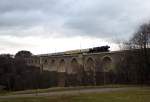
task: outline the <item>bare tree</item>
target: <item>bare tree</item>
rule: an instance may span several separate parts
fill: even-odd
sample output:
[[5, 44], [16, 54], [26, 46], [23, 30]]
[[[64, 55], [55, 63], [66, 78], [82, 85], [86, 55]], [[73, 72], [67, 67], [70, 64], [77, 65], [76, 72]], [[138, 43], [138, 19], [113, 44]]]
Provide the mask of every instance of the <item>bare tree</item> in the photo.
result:
[[150, 22], [148, 23], [142, 24], [138, 29], [133, 35], [133, 37], [129, 40], [130, 41], [124, 44], [130, 47], [127, 47], [134, 52], [134, 56], [136, 51], [137, 52], [139, 52], [135, 55], [137, 56], [138, 55], [137, 61], [138, 60], [136, 64], [140, 65], [137, 67], [140, 67], [136, 70], [138, 70], [138, 74], [140, 74], [140, 79], [141, 83], [145, 83], [148, 79], [146, 79], [150, 77], [149, 75], [150, 69], [150, 68], [148, 68], [150, 65], [149, 58], [150, 38]]
[[146, 24], [141, 25], [137, 31], [137, 33], [136, 31], [134, 35], [130, 40], [130, 41], [132, 45], [133, 48], [142, 49], [144, 49], [145, 51], [145, 49], [150, 47], [150, 22], [148, 23], [144, 23]]
[[146, 23], [142, 24], [128, 41], [119, 41], [119, 46], [121, 50], [126, 50], [124, 54], [124, 61], [123, 59], [120, 65], [119, 63], [118, 69], [119, 67], [118, 72], [120, 73], [119, 77], [119, 81], [120, 79], [120, 74], [122, 78], [121, 79], [126, 79], [122, 81], [130, 82], [131, 80], [131, 82], [135, 81], [135, 83], [138, 83], [142, 84], [146, 83], [150, 83], [150, 82], [148, 82], [150, 79], [150, 57], [149, 59], [150, 53], [150, 22], [148, 23]]
[[130, 41], [132, 45], [133, 48], [136, 49], [140, 49], [141, 53], [139, 54], [143, 55], [140, 57], [142, 57], [145, 64], [148, 65], [149, 63], [148, 49], [149, 50], [148, 48], [150, 48], [150, 23], [146, 23], [146, 24], [141, 25], [137, 32], [136, 32]]
[[148, 78], [150, 73], [148, 72], [150, 72], [150, 68], [147, 68], [150, 66], [149, 57], [150, 40], [150, 22], [142, 25], [141, 25], [137, 32], [135, 33], [133, 37], [130, 41], [134, 47], [135, 48], [140, 50], [140, 65], [142, 69], [143, 67], [142, 73], [143, 71], [142, 76], [145, 76], [141, 79], [142, 81], [142, 82]]

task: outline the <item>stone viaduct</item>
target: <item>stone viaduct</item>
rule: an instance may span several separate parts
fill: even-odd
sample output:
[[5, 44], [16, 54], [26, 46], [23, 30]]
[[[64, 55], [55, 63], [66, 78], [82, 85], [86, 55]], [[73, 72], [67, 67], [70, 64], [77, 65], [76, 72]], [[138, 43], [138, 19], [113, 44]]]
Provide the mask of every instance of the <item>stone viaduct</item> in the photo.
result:
[[[41, 71], [46, 70], [50, 72], [54, 72], [58, 73], [58, 86], [65, 86], [66, 84], [68, 82], [69, 84], [76, 83], [80, 84], [81, 83], [81, 79], [84, 79], [85, 77], [85, 76], [82, 75], [84, 74], [86, 75], [86, 82], [88, 83], [97, 84], [104, 83], [105, 74], [107, 74], [107, 72], [110, 72], [115, 70], [117, 63], [119, 63], [124, 57], [124, 52], [122, 51], [115, 51], [111, 52], [107, 52], [91, 53], [83, 53], [65, 54], [46, 55], [37, 55], [27, 59], [28, 66], [29, 65], [33, 65], [39, 67], [40, 67]], [[66, 83], [66, 76], [68, 76], [67, 79], [67, 81]], [[76, 82], [71, 82], [74, 81]]]

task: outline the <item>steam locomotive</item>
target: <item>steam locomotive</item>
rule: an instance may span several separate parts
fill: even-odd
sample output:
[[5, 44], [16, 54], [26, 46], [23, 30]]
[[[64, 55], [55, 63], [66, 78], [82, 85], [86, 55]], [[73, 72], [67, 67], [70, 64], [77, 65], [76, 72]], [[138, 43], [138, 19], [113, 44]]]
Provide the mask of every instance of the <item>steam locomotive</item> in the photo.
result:
[[109, 50], [110, 46], [106, 45], [107, 46], [96, 47], [90, 48], [88, 52], [89, 53], [104, 52], [109, 52]]

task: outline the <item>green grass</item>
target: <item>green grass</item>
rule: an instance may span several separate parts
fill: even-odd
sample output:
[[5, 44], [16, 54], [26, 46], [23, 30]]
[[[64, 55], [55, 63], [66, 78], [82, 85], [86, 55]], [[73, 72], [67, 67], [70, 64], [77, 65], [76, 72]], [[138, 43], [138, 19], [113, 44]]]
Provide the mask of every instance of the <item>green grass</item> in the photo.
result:
[[128, 90], [123, 91], [113, 92], [97, 93], [82, 94], [76, 95], [69, 95], [55, 96], [45, 97], [47, 96], [39, 97], [40, 96], [29, 98], [14, 98], [4, 99], [0, 99], [0, 102], [150, 102], [150, 88], [140, 88], [132, 90], [126, 91]]
[[0, 90], [0, 96], [3, 95], [5, 95], [9, 93], [8, 91], [4, 90]]
[[10, 95], [25, 94], [29, 94], [40, 93], [53, 92], [62, 91], [77, 90], [87, 89], [96, 88], [112, 88], [127, 87], [137, 87], [137, 85], [119, 85], [121, 84], [116, 85], [118, 84], [114, 85], [110, 84], [112, 85], [108, 85], [94, 86], [85, 86], [71, 87], [56, 87], [44, 89], [36, 89], [30, 90], [18, 91], [6, 92], [8, 91], [2, 92], [0, 92], [0, 95]]

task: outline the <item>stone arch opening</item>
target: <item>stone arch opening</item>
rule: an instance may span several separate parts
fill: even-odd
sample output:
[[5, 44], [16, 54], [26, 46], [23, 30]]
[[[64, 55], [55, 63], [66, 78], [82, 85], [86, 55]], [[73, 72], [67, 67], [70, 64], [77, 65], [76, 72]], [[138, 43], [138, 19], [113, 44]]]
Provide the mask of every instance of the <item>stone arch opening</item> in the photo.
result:
[[112, 64], [113, 66], [111, 57], [107, 56], [105, 56], [104, 58], [103, 56], [102, 62], [103, 74], [103, 78], [104, 84], [114, 83], [113, 82], [113, 81], [115, 77], [112, 75], [114, 75], [113, 72], [113, 68]]
[[66, 86], [66, 64], [64, 59], [61, 59], [59, 63], [58, 70], [58, 86], [62, 87]]
[[111, 70], [112, 70], [112, 61], [111, 57], [107, 56], [103, 58], [102, 61], [103, 71], [108, 72]]
[[66, 71], [66, 64], [64, 59], [61, 59], [59, 63], [58, 70], [58, 72], [62, 72], [65, 73]]
[[71, 69], [70, 67], [71, 71], [70, 73], [73, 74], [77, 74], [79, 70], [79, 63], [78, 62], [74, 57], [71, 62]]
[[54, 65], [55, 64], [55, 60], [53, 58], [51, 61], [51, 65]]
[[85, 67], [85, 72], [86, 78], [85, 79], [85, 83], [89, 85], [93, 85], [96, 84], [96, 83], [95, 75], [96, 77], [95, 69], [95, 62], [91, 57], [87, 59]]
[[57, 71], [58, 70], [56, 64], [56, 62], [53, 58], [49, 63], [50, 70], [53, 71]]
[[89, 71], [94, 71], [95, 69], [95, 63], [93, 59], [92, 58], [88, 58], [86, 64], [86, 69], [84, 70]]
[[80, 85], [81, 81], [81, 78], [82, 74], [81, 73], [80, 66], [76, 58], [73, 58], [70, 63], [70, 68], [68, 70], [68, 75], [67, 79], [68, 77], [67, 84], [69, 86], [75, 86]]

